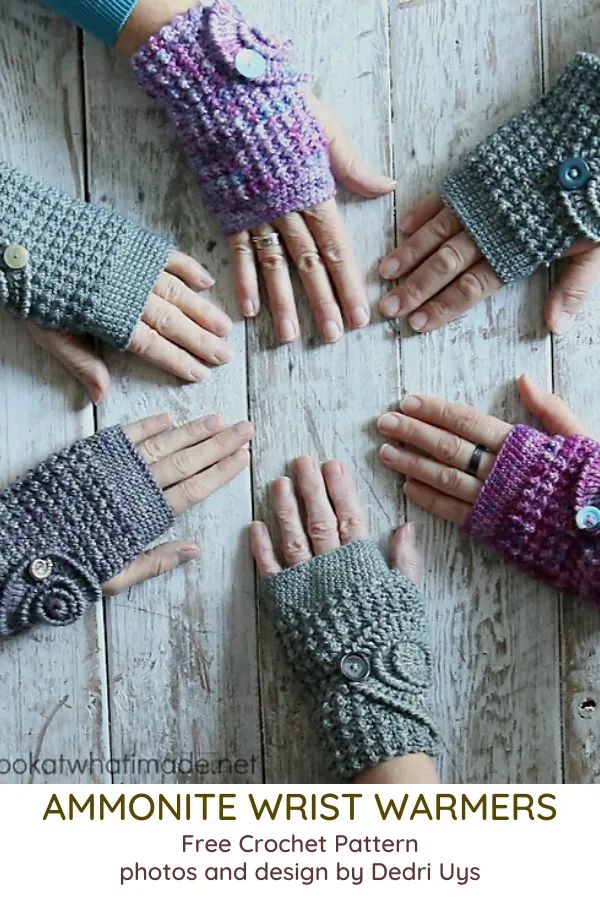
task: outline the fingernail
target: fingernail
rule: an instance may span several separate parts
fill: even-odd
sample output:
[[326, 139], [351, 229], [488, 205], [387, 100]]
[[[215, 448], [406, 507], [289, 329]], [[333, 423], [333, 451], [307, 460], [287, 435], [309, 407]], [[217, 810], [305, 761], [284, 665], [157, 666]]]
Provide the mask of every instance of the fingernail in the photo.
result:
[[360, 328], [366, 326], [370, 320], [370, 316], [368, 310], [362, 309], [355, 309], [351, 314], [351, 322], [355, 327]]
[[323, 339], [328, 343], [335, 342], [339, 340], [342, 334], [342, 331], [340, 327], [336, 322], [330, 320], [323, 323], [322, 330]]
[[213, 360], [215, 364], [220, 365], [228, 363], [233, 359], [234, 355], [233, 351], [228, 345], [224, 345], [218, 352], [214, 354]]
[[400, 409], [404, 412], [415, 412], [419, 410], [421, 406], [421, 401], [417, 397], [411, 396], [406, 396], [400, 404]]
[[413, 219], [411, 214], [406, 214], [401, 217], [398, 223], [399, 230], [403, 232], [410, 231], [413, 223]]
[[397, 426], [397, 420], [395, 416], [389, 413], [387, 413], [380, 417], [377, 424], [379, 429], [384, 430], [395, 430]]
[[157, 417], [157, 423], [158, 427], [165, 429], [170, 428], [173, 424], [173, 419], [171, 413], [164, 413]]
[[382, 260], [379, 267], [380, 275], [384, 278], [391, 279], [397, 276], [401, 269], [399, 261], [393, 257], [389, 257]]
[[401, 459], [402, 455], [401, 451], [395, 447], [389, 444], [384, 444], [380, 449], [380, 457], [384, 460], [389, 462], [393, 462], [397, 461]]
[[207, 431], [211, 432], [216, 430], [221, 427], [222, 421], [221, 417], [216, 415], [209, 415], [204, 421], [204, 426]]
[[552, 330], [557, 335], [561, 335], [565, 333], [569, 330], [573, 316], [565, 312], [561, 312], [556, 316]]
[[210, 375], [209, 370], [203, 366], [199, 365], [191, 368], [189, 372], [189, 379], [194, 382], [199, 382], [204, 380]]
[[253, 317], [257, 314], [257, 310], [255, 305], [253, 301], [249, 299], [245, 299], [241, 303], [242, 314], [246, 317]]
[[201, 554], [200, 548], [195, 545], [191, 545], [180, 548], [178, 551], [178, 556], [180, 561], [183, 562], [193, 559], [199, 558]]
[[282, 342], [290, 342], [296, 339], [296, 328], [293, 322], [288, 319], [284, 319], [279, 323], [278, 330], [279, 340]]
[[428, 320], [428, 316], [422, 312], [418, 312], [409, 318], [409, 323], [412, 329], [418, 332], [423, 330], [426, 325]]
[[416, 536], [416, 529], [414, 523], [409, 521], [405, 523], [404, 528], [404, 533], [408, 539], [410, 541], [414, 543]]
[[389, 294], [384, 296], [380, 302], [380, 311], [386, 316], [392, 317], [400, 314], [400, 302], [397, 296], [393, 294]]
[[212, 275], [203, 266], [199, 264], [198, 266], [199, 278], [201, 278], [204, 285], [208, 288], [213, 287], [216, 283], [216, 282]]

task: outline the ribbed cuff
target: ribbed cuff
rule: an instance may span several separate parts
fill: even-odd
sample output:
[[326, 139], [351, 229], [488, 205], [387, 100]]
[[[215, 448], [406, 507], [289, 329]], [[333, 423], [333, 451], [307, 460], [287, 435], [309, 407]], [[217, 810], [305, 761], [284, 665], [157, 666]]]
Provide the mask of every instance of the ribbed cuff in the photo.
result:
[[44, 5], [67, 18], [77, 26], [92, 34], [105, 44], [113, 44], [127, 21], [138, 0], [40, 0]]

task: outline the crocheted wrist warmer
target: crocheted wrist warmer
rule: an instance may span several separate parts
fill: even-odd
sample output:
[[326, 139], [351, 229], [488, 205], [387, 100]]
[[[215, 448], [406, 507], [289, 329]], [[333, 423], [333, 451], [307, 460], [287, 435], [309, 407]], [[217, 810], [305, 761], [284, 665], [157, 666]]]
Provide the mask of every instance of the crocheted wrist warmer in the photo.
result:
[[344, 780], [389, 758], [417, 752], [435, 753], [437, 737], [430, 709], [431, 661], [422, 599], [413, 582], [390, 567], [371, 541], [356, 541], [328, 554], [322, 555], [264, 580], [265, 591], [274, 616], [276, 627], [294, 670], [318, 704], [321, 736], [337, 775]]
[[212, 5], [189, 10], [155, 35], [132, 58], [133, 73], [142, 87], [165, 108], [173, 123], [209, 208], [215, 213], [224, 232], [230, 234], [268, 222], [280, 216], [329, 200], [336, 192], [329, 164], [326, 137], [309, 109], [303, 89], [307, 78], [292, 67], [292, 43], [268, 38], [247, 23], [233, 6], [219, 0]]
[[595, 440], [577, 435], [566, 437], [546, 435], [526, 426], [520, 425], [514, 428], [499, 453], [492, 471], [485, 482], [465, 529], [477, 539], [490, 545], [533, 577], [544, 579], [562, 590], [600, 601], [600, 447]]
[[70, 624], [81, 616], [88, 604], [101, 596], [100, 585], [121, 571], [153, 541], [172, 525], [173, 514], [145, 463], [120, 427], [113, 427], [81, 441], [52, 457], [0, 494], [0, 636], [8, 636], [37, 623], [58, 626]]
[[8, 164], [0, 162], [0, 305], [21, 318], [32, 319], [48, 328], [91, 334], [120, 349], [126, 348], [154, 285], [172, 248], [170, 242], [129, 222], [113, 212], [67, 196], [22, 174]]
[[497, 274], [506, 283], [527, 275], [562, 256], [577, 238], [584, 237], [600, 242], [600, 59], [590, 54], [579, 54], [546, 96], [532, 107], [516, 117], [479, 146], [443, 183], [442, 196], [447, 205], [453, 209]]

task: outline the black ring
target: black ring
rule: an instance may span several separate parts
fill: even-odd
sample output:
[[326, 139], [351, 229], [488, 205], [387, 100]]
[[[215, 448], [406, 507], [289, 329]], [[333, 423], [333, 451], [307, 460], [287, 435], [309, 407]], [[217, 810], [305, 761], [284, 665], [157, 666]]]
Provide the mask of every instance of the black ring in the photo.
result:
[[466, 473], [472, 476], [477, 476], [482, 457], [485, 452], [487, 452], [487, 448], [482, 445], [478, 444], [474, 449], [468, 465], [466, 469]]

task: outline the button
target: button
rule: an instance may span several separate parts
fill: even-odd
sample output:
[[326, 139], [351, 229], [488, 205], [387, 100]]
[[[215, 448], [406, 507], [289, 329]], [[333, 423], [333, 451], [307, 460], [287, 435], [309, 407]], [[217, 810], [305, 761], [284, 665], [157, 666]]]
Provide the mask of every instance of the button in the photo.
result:
[[357, 652], [347, 653], [341, 660], [340, 665], [340, 670], [343, 676], [348, 680], [354, 682], [362, 681], [368, 677], [370, 673], [370, 664], [369, 660], [364, 654]]
[[565, 159], [560, 166], [558, 175], [558, 179], [561, 186], [567, 190], [573, 190], [582, 188], [588, 183], [592, 176], [590, 169], [587, 163], [584, 159], [578, 157]]
[[577, 512], [575, 521], [578, 529], [589, 532], [594, 532], [600, 529], [600, 509], [594, 506], [586, 506]]
[[43, 559], [39, 558], [32, 561], [29, 567], [29, 572], [32, 578], [33, 578], [37, 581], [44, 581], [51, 575], [53, 568], [53, 564], [51, 559]]
[[8, 268], [17, 270], [25, 268], [27, 266], [29, 259], [29, 252], [23, 245], [13, 244], [6, 247], [3, 258]]
[[248, 79], [253, 80], [259, 78], [264, 75], [267, 69], [267, 63], [264, 57], [258, 51], [248, 48], [243, 48], [237, 54], [235, 60], [235, 67], [239, 74]]

